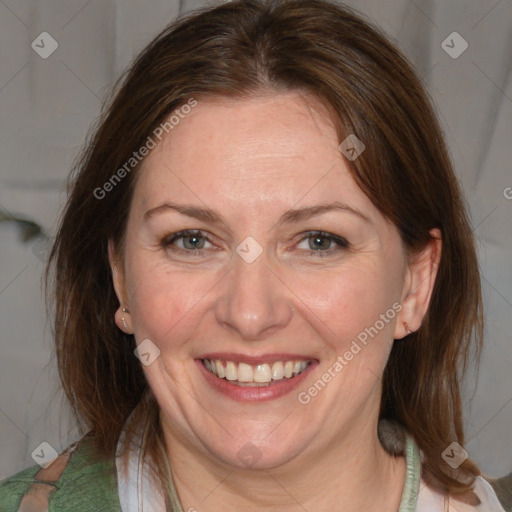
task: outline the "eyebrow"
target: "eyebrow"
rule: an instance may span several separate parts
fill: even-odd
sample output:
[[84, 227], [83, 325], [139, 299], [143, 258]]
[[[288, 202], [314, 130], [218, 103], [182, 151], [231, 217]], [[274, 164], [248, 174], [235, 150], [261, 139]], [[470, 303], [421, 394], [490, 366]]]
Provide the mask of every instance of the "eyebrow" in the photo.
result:
[[[283, 214], [275, 225], [280, 225], [288, 223], [295, 223], [332, 211], [341, 211], [350, 213], [371, 224], [373, 224], [369, 217], [368, 217], [358, 210], [340, 201], [330, 203], [326, 203], [289, 210]], [[171, 202], [166, 202], [145, 212], [144, 217], [146, 220], [156, 214], [165, 212], [171, 210], [196, 219], [214, 224], [227, 224], [222, 216], [213, 210], [206, 208], [201, 208], [193, 205], [179, 204]]]

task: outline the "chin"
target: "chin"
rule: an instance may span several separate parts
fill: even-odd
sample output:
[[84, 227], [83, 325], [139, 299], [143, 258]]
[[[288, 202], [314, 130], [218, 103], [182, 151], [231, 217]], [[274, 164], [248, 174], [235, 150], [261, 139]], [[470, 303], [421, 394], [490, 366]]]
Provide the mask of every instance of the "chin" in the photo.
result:
[[[227, 434], [222, 443], [211, 443], [211, 439], [206, 441], [204, 445], [216, 459], [226, 464], [240, 469], [269, 470], [275, 469], [284, 465], [291, 461], [303, 452], [311, 442], [304, 438], [304, 431], [298, 438], [289, 432], [275, 433], [275, 423], [272, 427], [266, 426], [260, 429], [250, 428], [246, 429], [244, 433], [231, 437]], [[269, 436], [266, 432], [272, 432]]]

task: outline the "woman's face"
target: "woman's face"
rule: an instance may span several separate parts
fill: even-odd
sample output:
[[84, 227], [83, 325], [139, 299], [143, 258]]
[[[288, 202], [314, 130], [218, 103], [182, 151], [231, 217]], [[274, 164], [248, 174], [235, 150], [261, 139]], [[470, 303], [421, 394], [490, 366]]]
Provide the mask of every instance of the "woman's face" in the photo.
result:
[[[319, 104], [306, 102], [297, 92], [249, 100], [218, 99], [199, 102], [146, 158], [135, 189], [127, 227], [124, 263], [114, 266], [117, 295], [128, 309], [137, 344], [143, 343], [144, 372], [159, 403], [168, 438], [178, 439], [200, 453], [234, 466], [272, 467], [328, 449], [337, 439], [358, 436], [377, 420], [381, 391], [381, 377], [394, 339], [403, 337], [406, 310], [401, 304], [410, 291], [414, 277], [396, 228], [385, 219], [351, 177], [331, 122]], [[215, 375], [206, 368], [212, 361], [223, 368]], [[187, 235], [174, 235], [184, 230], [193, 230]]]

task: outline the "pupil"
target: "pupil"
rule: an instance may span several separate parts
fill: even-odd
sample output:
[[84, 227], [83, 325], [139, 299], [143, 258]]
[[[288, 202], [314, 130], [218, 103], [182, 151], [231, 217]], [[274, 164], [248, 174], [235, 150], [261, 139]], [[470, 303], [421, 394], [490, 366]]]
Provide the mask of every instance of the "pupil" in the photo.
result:
[[[323, 237], [319, 236], [317, 236], [314, 238], [314, 242], [317, 248], [327, 248], [324, 246], [328, 245], [329, 241]], [[324, 243], [321, 242], [323, 241]], [[318, 244], [316, 243], [319, 242]]]
[[185, 238], [185, 245], [187, 245], [187, 241], [190, 242], [190, 240], [194, 240], [189, 248], [196, 249], [198, 244], [200, 245], [199, 238], [200, 240], [200, 237], [196, 235], [190, 235], [189, 237]]

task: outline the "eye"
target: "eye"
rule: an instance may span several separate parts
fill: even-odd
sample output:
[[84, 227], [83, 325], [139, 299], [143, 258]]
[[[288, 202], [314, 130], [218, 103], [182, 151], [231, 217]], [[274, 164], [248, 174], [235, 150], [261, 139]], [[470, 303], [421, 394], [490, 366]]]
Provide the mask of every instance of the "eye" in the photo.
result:
[[301, 238], [297, 247], [303, 242], [307, 241], [307, 246], [306, 251], [310, 256], [317, 257], [323, 257], [331, 255], [347, 249], [351, 246], [348, 241], [341, 237], [328, 233], [320, 231], [313, 232], [310, 232]]
[[[161, 242], [161, 246], [165, 249], [175, 252], [179, 252], [193, 256], [202, 254], [209, 248], [204, 245], [208, 243], [213, 244], [212, 239], [204, 232], [200, 230], [184, 230], [165, 236]], [[341, 237], [325, 232], [319, 231], [315, 231], [304, 234], [300, 239], [297, 248], [302, 243], [307, 241], [307, 247], [300, 249], [305, 251], [308, 256], [315, 257], [326, 257], [347, 249], [351, 246], [348, 241]]]
[[[180, 252], [185, 252], [191, 254], [199, 254], [205, 247], [205, 243], [211, 243], [211, 238], [200, 230], [185, 230], [165, 236], [161, 243], [162, 247]], [[169, 246], [175, 245], [178, 240], [182, 240], [182, 247], [177, 247], [173, 248]]]

